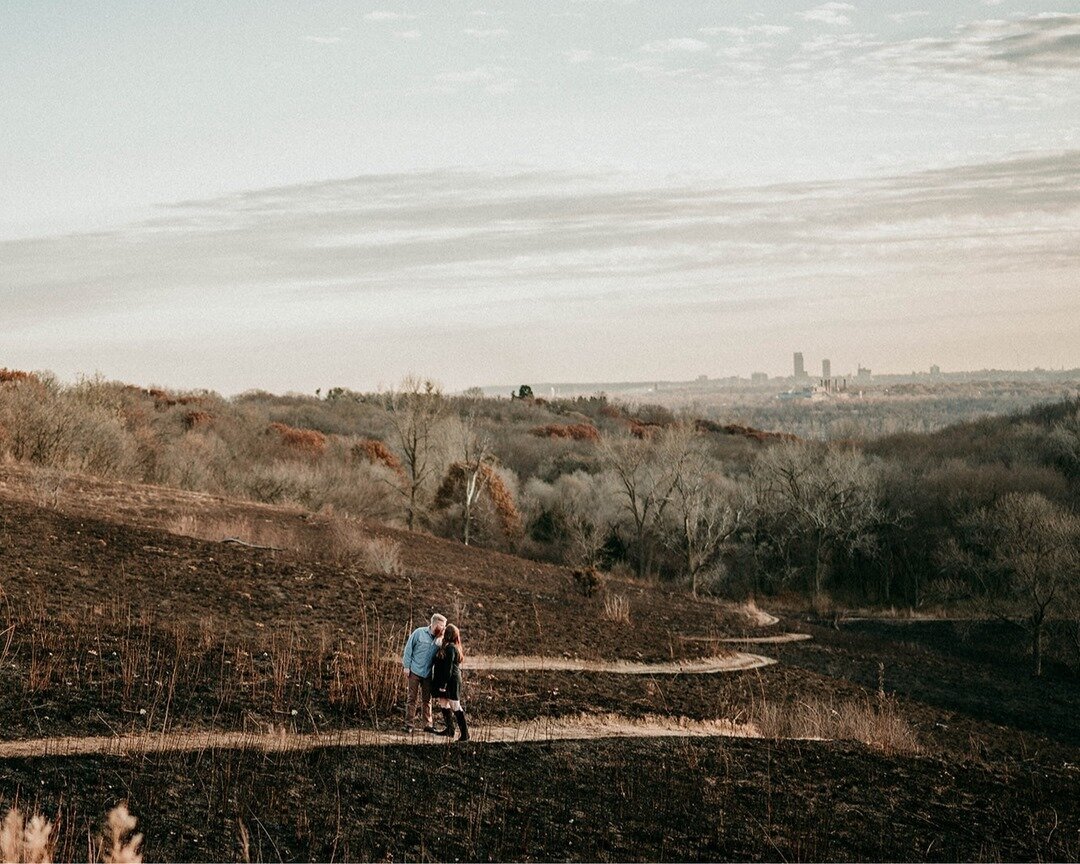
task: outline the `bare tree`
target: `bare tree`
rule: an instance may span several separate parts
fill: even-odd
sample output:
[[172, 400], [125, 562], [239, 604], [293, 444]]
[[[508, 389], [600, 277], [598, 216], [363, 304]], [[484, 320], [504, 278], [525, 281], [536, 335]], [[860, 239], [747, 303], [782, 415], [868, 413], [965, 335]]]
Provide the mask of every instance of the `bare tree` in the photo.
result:
[[770, 447], [755, 463], [752, 474], [754, 505], [757, 516], [781, 542], [802, 543], [809, 547], [813, 559], [808, 586], [816, 606], [820, 601], [823, 587], [831, 572], [837, 556], [861, 551], [869, 554], [875, 547], [873, 530], [887, 521], [879, 496], [880, 474], [877, 466], [856, 451], [797, 442]]
[[633, 531], [637, 575], [642, 578], [651, 571], [656, 545], [667, 509], [671, 502], [689, 454], [690, 446], [696, 432], [689, 424], [676, 424], [657, 432], [652, 437], [636, 438], [631, 436], [603, 439], [599, 448], [603, 462], [617, 479], [624, 512], [629, 518]]
[[1002, 618], [1022, 610], [1031, 642], [1033, 674], [1042, 675], [1044, 629], [1049, 616], [1057, 607], [1068, 614], [1080, 595], [1080, 519], [1039, 493], [1008, 493], [992, 506], [976, 511], [965, 524], [969, 532], [966, 547], [954, 547], [953, 554], [978, 581], [983, 601]]
[[691, 448], [674, 485], [671, 508], [676, 530], [668, 535], [668, 543], [682, 558], [685, 574], [690, 582], [693, 595], [697, 596], [700, 576], [716, 563], [725, 546], [742, 525], [747, 508], [746, 496], [738, 484], [722, 475], [722, 466], [710, 457], [698, 441]]
[[469, 546], [474, 507], [492, 475], [490, 463], [491, 455], [491, 440], [479, 426], [475, 413], [471, 410], [463, 417], [454, 417], [448, 429], [449, 450], [457, 457], [452, 467], [460, 473], [460, 482], [453, 484], [458, 488], [462, 514], [462, 541]]
[[384, 404], [396, 444], [402, 455], [402, 462], [405, 472], [405, 480], [399, 490], [405, 499], [408, 528], [413, 529], [423, 509], [424, 492], [438, 468], [438, 430], [447, 412], [447, 404], [438, 383], [410, 376], [404, 379], [399, 388], [386, 394]]

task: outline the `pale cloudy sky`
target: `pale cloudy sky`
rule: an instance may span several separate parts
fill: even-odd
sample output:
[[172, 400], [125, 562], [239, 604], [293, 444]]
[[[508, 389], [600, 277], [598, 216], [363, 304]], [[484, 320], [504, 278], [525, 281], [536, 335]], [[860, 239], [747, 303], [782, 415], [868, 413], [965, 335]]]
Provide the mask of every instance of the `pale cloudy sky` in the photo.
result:
[[313, 390], [317, 386], [374, 387], [411, 370], [437, 376], [452, 388], [496, 381], [651, 379], [787, 371], [792, 350], [829, 357], [840, 372], [862, 364], [884, 370], [1080, 365], [1080, 2], [815, 2], [727, 0], [550, 0], [526, 2], [298, 1], [2, 0], [0, 18], [0, 364], [182, 386]]

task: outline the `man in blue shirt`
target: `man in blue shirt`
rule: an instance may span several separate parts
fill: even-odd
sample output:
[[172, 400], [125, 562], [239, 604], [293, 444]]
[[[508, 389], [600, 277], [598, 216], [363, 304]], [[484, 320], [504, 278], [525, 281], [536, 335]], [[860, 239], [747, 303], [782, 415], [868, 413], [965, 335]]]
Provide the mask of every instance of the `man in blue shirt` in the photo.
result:
[[403, 654], [403, 668], [408, 681], [408, 696], [404, 732], [412, 732], [417, 710], [421, 702], [423, 710], [424, 731], [434, 733], [431, 699], [430, 678], [434, 657], [447, 621], [446, 617], [440, 614], [434, 614], [427, 627], [421, 627], [414, 630], [406, 642]]

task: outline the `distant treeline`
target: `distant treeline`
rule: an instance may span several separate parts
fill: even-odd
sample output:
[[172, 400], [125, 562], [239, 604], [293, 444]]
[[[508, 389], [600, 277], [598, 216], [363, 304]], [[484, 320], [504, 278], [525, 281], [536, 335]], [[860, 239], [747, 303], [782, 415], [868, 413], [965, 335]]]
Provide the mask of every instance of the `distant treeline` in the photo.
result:
[[1030, 630], [1036, 665], [1047, 626], [1080, 644], [1080, 400], [1068, 399], [1021, 413], [960, 423], [939, 431], [818, 442], [801, 440], [790, 433], [675, 413], [657, 406], [620, 404], [601, 396], [540, 400], [524, 387], [513, 400], [484, 398], [479, 392], [449, 398], [432, 382], [409, 378], [392, 392], [360, 394], [336, 387], [323, 396], [247, 394], [228, 399], [209, 392], [176, 393], [90, 379], [66, 387], [46, 375], [0, 371], [0, 457], [60, 470], [149, 482], [372, 518], [595, 571], [624, 569], [640, 577], [682, 581], [695, 592], [805, 595], [813, 603], [959, 609], [1013, 618]]

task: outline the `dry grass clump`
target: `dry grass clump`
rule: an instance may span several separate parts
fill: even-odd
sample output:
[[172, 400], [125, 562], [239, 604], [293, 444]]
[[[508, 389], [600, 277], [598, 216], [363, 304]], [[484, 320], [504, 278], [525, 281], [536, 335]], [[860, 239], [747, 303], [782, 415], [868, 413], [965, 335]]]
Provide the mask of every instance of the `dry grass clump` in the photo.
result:
[[171, 533], [214, 542], [237, 540], [247, 544], [275, 549], [297, 549], [302, 545], [295, 531], [269, 520], [257, 520], [250, 517], [209, 516], [194, 514], [185, 514], [170, 521], [166, 527]]
[[361, 559], [364, 570], [369, 573], [386, 576], [400, 576], [404, 574], [404, 568], [401, 552], [401, 544], [389, 538], [379, 537], [373, 537], [363, 540], [361, 547]]
[[593, 425], [586, 423], [578, 423], [574, 424], [550, 424], [536, 427], [530, 430], [531, 435], [542, 438], [566, 439], [595, 442], [600, 440], [599, 430]]
[[901, 715], [893, 699], [879, 696], [873, 699], [867, 697], [848, 700], [817, 698], [813, 697], [787, 704], [767, 703], [754, 707], [753, 721], [765, 737], [781, 738], [809, 738], [855, 740], [889, 754], [918, 752], [920, 748], [914, 730]]
[[629, 624], [630, 622], [630, 606], [629, 599], [623, 595], [609, 593], [604, 598], [602, 616], [605, 620]]
[[138, 820], [128, 812], [126, 804], [122, 803], [108, 813], [108, 823], [111, 844], [104, 859], [111, 864], [142, 864], [142, 855], [139, 849], [143, 839], [143, 835], [134, 833]]
[[325, 434], [316, 430], [296, 428], [279, 422], [269, 423], [268, 431], [277, 433], [282, 443], [292, 450], [303, 455], [317, 457], [325, 453], [327, 446], [327, 439]]
[[8, 811], [0, 828], [0, 855], [6, 864], [45, 864], [52, 861], [55, 847], [55, 839], [52, 835], [53, 825], [43, 815], [36, 814], [26, 821], [20, 809], [14, 808]]

